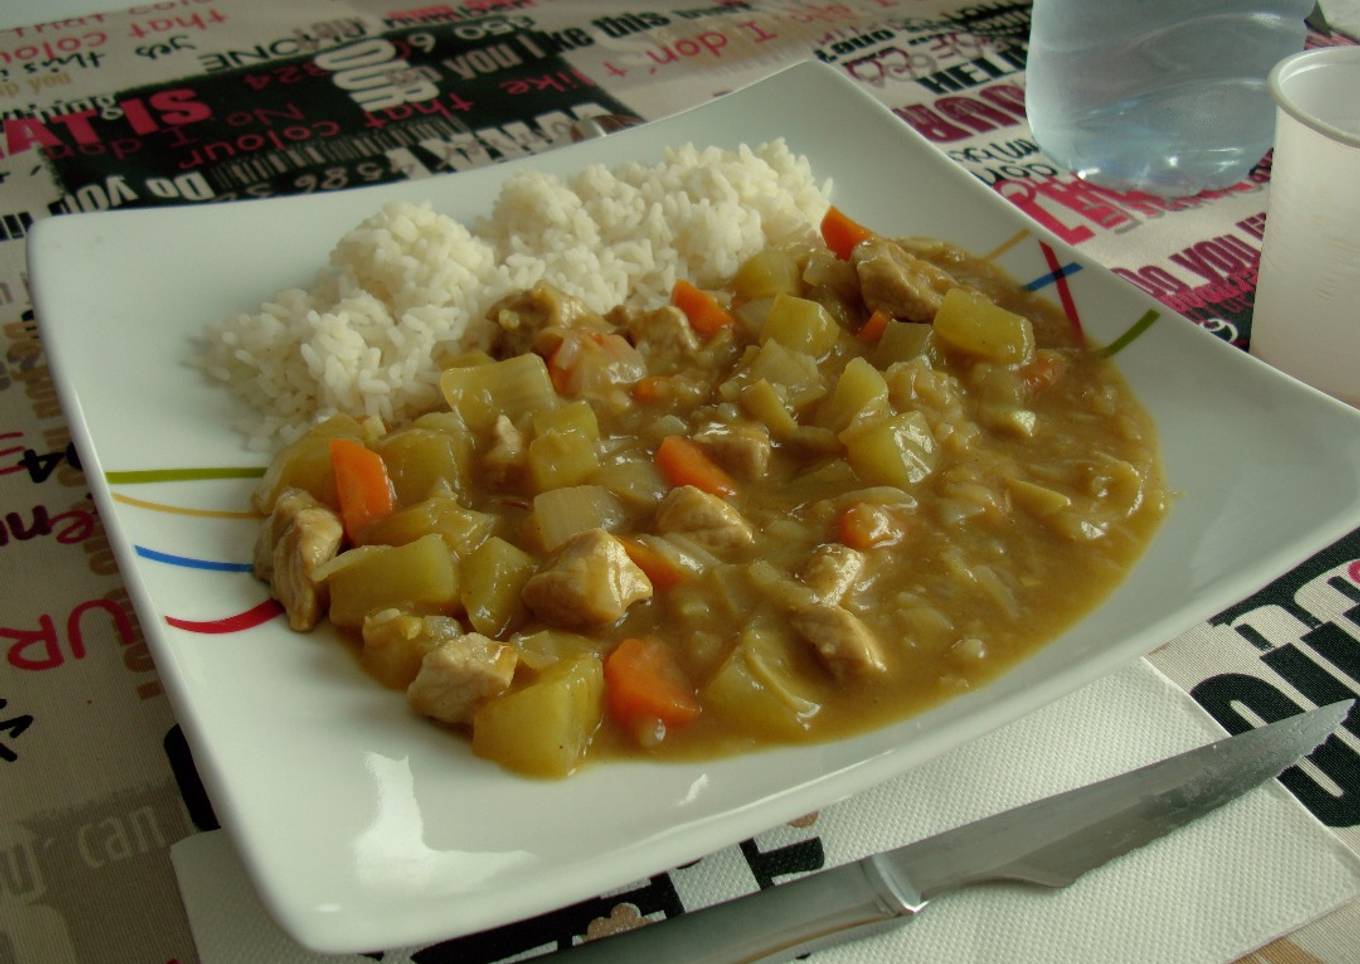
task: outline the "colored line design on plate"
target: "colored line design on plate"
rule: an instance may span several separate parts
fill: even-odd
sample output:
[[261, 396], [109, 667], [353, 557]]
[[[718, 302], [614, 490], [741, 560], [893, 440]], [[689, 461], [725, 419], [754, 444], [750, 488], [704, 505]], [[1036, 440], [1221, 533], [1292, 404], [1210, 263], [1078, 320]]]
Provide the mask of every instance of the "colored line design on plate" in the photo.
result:
[[176, 506], [158, 502], [138, 499], [118, 493], [113, 493], [111, 498], [120, 503], [139, 508], [166, 513], [198, 517], [247, 520], [258, 520], [264, 518], [261, 514], [251, 511], [238, 511], [203, 509]]
[[161, 552], [139, 545], [134, 545], [134, 549], [137, 555], [152, 561], [188, 568], [214, 571], [235, 572], [250, 572], [253, 568], [252, 564], [222, 562], [200, 559]]
[[1084, 340], [1084, 333], [1081, 322], [1066, 276], [1051, 246], [1043, 241], [1039, 241], [1039, 245], [1058, 288], [1060, 302], [1075, 335], [1080, 339]]
[[1108, 345], [1098, 350], [1097, 354], [1106, 358], [1112, 357], [1135, 340], [1149, 328], [1161, 317], [1161, 313], [1153, 309], [1149, 309], [1128, 329]]
[[196, 481], [218, 479], [261, 478], [267, 470], [263, 467], [248, 467], [198, 467], [120, 471], [109, 471], [105, 473], [105, 480], [110, 484], [141, 484], [178, 481]]
[[171, 626], [191, 632], [205, 634], [225, 634], [243, 631], [259, 626], [273, 619], [284, 611], [282, 605], [275, 599], [269, 598], [254, 607], [241, 613], [219, 619], [203, 621], [182, 619], [166, 615], [164, 619]]
[[1037, 278], [1023, 286], [1027, 291], [1034, 292], [1078, 271], [1082, 270], [1082, 265], [1072, 262]]
[[1030, 230], [1022, 228], [1005, 241], [988, 253], [982, 256], [982, 260], [990, 262], [995, 260], [1030, 236]]

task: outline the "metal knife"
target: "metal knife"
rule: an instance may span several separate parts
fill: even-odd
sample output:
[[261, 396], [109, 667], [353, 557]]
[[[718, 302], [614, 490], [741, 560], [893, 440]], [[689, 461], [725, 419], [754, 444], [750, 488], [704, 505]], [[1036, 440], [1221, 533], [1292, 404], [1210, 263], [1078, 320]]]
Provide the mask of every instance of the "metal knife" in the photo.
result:
[[983, 881], [1022, 881], [1054, 888], [1066, 886], [1082, 874], [1185, 825], [1269, 779], [1315, 748], [1344, 720], [1356, 701], [1345, 700], [1233, 736], [1100, 782], [1052, 796], [859, 861], [617, 935], [584, 943], [562, 953], [572, 964], [644, 961], [648, 964], [780, 961], [896, 927], [920, 913], [932, 897]]

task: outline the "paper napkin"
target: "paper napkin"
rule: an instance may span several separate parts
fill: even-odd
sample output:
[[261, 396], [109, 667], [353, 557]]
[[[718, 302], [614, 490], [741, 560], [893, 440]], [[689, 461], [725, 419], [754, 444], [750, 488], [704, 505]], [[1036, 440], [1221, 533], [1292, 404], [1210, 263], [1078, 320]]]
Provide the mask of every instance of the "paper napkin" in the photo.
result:
[[[811, 959], [820, 964], [875, 964], [890, 961], [969, 962], [1220, 962], [1230, 961], [1332, 910], [1360, 893], [1360, 862], [1274, 780], [1182, 830], [1091, 873], [1063, 891], [1006, 884], [980, 886], [939, 898], [912, 922], [888, 934], [818, 953]], [[1223, 732], [1185, 694], [1142, 660], [1035, 713], [803, 822], [770, 830], [751, 843], [765, 854], [816, 839], [830, 867], [1222, 738]], [[372, 961], [372, 957], [322, 957], [297, 946], [268, 918], [224, 835], [219, 832], [190, 836], [172, 849], [172, 860], [203, 964], [238, 962]], [[682, 904], [688, 911], [758, 889], [749, 858], [734, 846], [670, 874]], [[417, 948], [383, 953], [383, 964], [409, 964]]]

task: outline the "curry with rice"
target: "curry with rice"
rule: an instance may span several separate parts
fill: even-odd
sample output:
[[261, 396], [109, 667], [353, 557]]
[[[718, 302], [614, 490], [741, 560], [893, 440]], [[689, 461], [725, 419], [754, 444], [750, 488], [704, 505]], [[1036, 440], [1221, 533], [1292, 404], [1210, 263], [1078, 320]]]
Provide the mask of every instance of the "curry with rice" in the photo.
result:
[[383, 684], [404, 691], [414, 711], [470, 734], [473, 751], [521, 773], [557, 777], [596, 757], [689, 758], [847, 735], [897, 719], [982, 683], [1060, 632], [1117, 585], [1167, 510], [1153, 426], [1111, 363], [1081, 340], [1058, 311], [987, 263], [939, 240], [879, 237], [831, 208], [817, 237], [760, 251], [717, 291], [677, 281], [669, 306], [595, 313], [544, 283], [495, 304], [483, 343], [442, 360], [446, 407], [393, 429], [336, 415], [279, 452], [254, 497], [264, 522], [254, 564], [300, 632], [327, 619], [355, 642], [363, 666]]

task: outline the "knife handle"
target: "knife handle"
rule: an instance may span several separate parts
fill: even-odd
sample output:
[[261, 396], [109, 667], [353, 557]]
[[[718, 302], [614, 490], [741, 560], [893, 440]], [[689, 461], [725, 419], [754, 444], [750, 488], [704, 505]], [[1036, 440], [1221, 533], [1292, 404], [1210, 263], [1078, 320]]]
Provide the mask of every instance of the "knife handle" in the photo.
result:
[[884, 930], [908, 920], [925, 906], [925, 901], [895, 885], [872, 857], [692, 912], [606, 938], [589, 941], [562, 953], [571, 964], [637, 964], [719, 964], [723, 962], [781, 961]]

